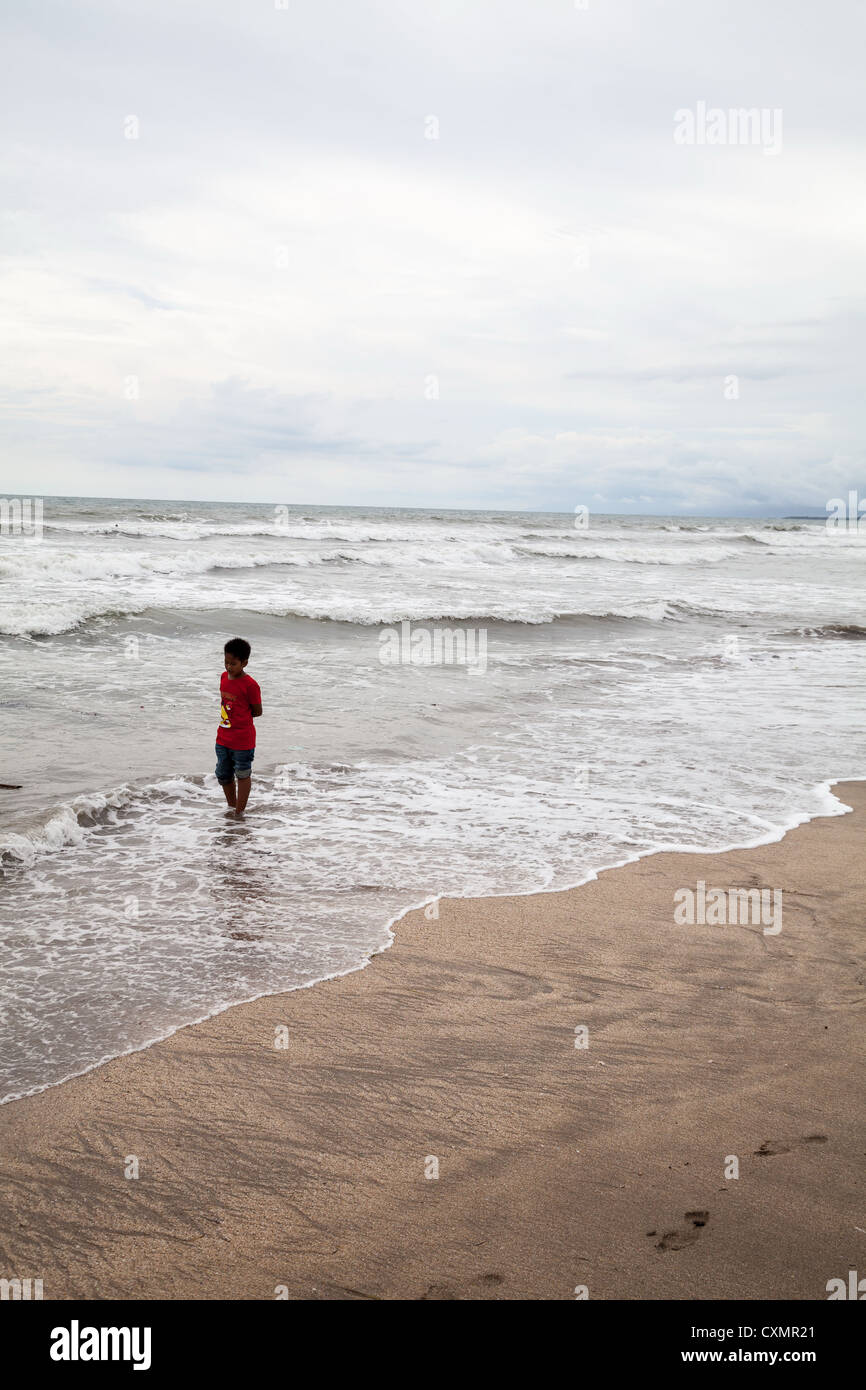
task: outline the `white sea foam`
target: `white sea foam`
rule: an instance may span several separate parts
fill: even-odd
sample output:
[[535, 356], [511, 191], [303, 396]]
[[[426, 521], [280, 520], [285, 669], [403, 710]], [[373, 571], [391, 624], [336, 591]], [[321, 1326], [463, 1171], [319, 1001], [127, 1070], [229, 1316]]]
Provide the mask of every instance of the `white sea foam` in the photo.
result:
[[737, 558], [739, 553], [734, 547], [705, 545], [698, 551], [682, 548], [664, 547], [657, 544], [640, 546], [630, 545], [623, 542], [611, 542], [605, 546], [577, 543], [563, 540], [557, 544], [537, 545], [528, 545], [517, 547], [520, 553], [555, 559], [599, 559], [617, 563], [684, 566], [689, 565], [710, 565]]
[[32, 825], [21, 831], [0, 835], [0, 868], [31, 866], [42, 856], [55, 853], [67, 847], [81, 845], [88, 835], [106, 824], [116, 823], [117, 813], [135, 806], [144, 806], [160, 798], [183, 796], [191, 797], [204, 795], [202, 787], [191, 779], [175, 777], [140, 786], [125, 784], [104, 793], [95, 792], [83, 794], [58, 807], [43, 819], [35, 818]]

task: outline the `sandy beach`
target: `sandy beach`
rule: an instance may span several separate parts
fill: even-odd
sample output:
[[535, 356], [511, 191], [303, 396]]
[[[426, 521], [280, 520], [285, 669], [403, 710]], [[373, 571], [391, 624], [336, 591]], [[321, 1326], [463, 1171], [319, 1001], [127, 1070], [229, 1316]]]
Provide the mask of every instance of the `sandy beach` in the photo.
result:
[[[824, 1299], [827, 1281], [864, 1265], [862, 1072], [865, 783], [839, 783], [833, 791], [854, 813], [810, 821], [769, 846], [717, 854], [657, 853], [568, 892], [440, 902], [438, 920], [414, 910], [397, 925], [395, 944], [358, 973], [239, 1007], [2, 1110], [2, 1273], [43, 1279], [45, 1299], [572, 1299], [581, 1287], [594, 1299]], [[676, 925], [674, 893], [703, 879], [708, 886], [782, 889], [783, 927]]]

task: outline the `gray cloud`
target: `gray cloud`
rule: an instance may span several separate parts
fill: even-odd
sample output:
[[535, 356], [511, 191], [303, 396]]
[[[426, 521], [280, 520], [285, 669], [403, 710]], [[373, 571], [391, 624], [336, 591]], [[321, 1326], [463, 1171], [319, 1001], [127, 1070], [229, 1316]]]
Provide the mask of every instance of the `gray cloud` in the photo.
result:
[[[408, 6], [400, 0], [249, 5], [245, 0], [156, 0], [135, 10], [96, 0], [85, 11], [50, 1], [5, 18], [3, 281], [0, 297], [7, 368], [1, 431], [9, 490], [174, 496], [194, 485], [199, 497], [570, 508], [597, 493], [608, 510], [791, 510], [863, 484], [863, 267], [855, 164], [864, 130], [861, 5], [841, 0], [832, 21], [805, 0], [646, 3], [608, 0], [531, 6], [511, 0]], [[697, 105], [782, 109], [785, 139], [776, 157], [754, 146], [677, 146], [673, 113]]]

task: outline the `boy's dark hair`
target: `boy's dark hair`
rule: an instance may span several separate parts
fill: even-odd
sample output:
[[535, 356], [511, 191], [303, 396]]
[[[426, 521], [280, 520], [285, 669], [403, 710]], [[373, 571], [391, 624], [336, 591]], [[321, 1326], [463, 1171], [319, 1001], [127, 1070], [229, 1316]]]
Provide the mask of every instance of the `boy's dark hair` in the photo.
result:
[[224, 649], [225, 654], [231, 654], [241, 661], [248, 661], [251, 653], [251, 645], [244, 639], [236, 637], [226, 642]]

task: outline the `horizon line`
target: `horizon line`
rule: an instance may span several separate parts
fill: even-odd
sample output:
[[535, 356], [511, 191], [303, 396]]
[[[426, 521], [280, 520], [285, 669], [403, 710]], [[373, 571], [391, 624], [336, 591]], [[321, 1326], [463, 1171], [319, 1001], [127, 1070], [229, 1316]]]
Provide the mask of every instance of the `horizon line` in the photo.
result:
[[[572, 516], [575, 508], [563, 510], [557, 508], [490, 506], [456, 506], [436, 504], [341, 503], [255, 501], [250, 499], [188, 498], [159, 497], [154, 495], [137, 497], [105, 494], [80, 494], [20, 493], [8, 492], [7, 498], [29, 499], [39, 495], [43, 500], [64, 501], [160, 502], [175, 505], [247, 506], [305, 508], [343, 510], [370, 510], [468, 512], [481, 513], [498, 512], [517, 515], [551, 515]], [[778, 510], [764, 513], [710, 512], [621, 512], [587, 508], [590, 515], [665, 519], [681, 517], [741, 520], [761, 519], [804, 520], [826, 520], [826, 506], [824, 512], [793, 512]]]

